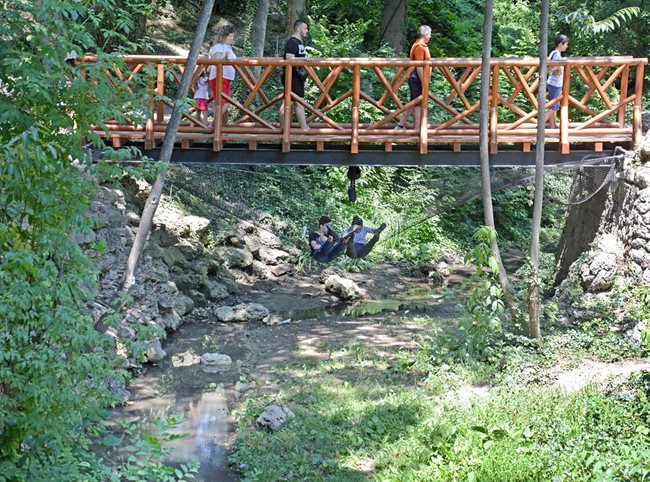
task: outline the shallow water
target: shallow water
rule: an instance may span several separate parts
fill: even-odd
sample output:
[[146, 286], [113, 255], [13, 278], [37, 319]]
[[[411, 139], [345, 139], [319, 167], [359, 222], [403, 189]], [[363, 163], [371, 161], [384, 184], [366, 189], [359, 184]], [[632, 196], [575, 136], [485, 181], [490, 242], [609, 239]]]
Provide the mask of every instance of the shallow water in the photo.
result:
[[[167, 462], [176, 465], [196, 460], [202, 465], [195, 480], [226, 482], [238, 480], [238, 476], [228, 468], [227, 449], [233, 438], [233, 421], [228, 403], [236, 398], [235, 385], [240, 378], [242, 364], [249, 353], [245, 341], [246, 334], [242, 324], [200, 323], [185, 323], [165, 341], [164, 348], [168, 356], [159, 364], [146, 366], [142, 374], [132, 382], [129, 388], [132, 398], [128, 405], [115, 410], [111, 419], [123, 418], [140, 421], [144, 433], [154, 433], [155, 420], [174, 416], [184, 421], [171, 433], [187, 433], [186, 437], [174, 441], [166, 445], [173, 450]], [[437, 318], [449, 318], [458, 311], [453, 308], [458, 300], [439, 291], [426, 288], [416, 288], [384, 300], [366, 301], [307, 309], [290, 309], [270, 314], [274, 322], [298, 324], [301, 320], [358, 318], [393, 312], [423, 314]], [[213, 352], [229, 355], [233, 362], [231, 366], [215, 372], [206, 372], [200, 364], [173, 367], [172, 360], [175, 355], [188, 352], [198, 355]]]

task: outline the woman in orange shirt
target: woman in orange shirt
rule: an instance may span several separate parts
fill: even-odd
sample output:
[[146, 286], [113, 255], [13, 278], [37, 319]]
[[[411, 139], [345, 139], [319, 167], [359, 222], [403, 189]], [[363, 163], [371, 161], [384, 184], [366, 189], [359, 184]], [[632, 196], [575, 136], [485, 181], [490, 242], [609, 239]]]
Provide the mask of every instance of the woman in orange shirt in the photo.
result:
[[[412, 46], [410, 52], [410, 60], [430, 60], [431, 56], [429, 51], [428, 44], [431, 38], [431, 27], [423, 25], [418, 28], [418, 38]], [[417, 67], [411, 74], [408, 80], [411, 96], [411, 102], [422, 95], [422, 91], [423, 67]], [[406, 122], [409, 116], [413, 115], [414, 124], [415, 128], [419, 128], [421, 113], [421, 105], [417, 105], [406, 110], [401, 117], [399, 122], [395, 129], [405, 129]]]

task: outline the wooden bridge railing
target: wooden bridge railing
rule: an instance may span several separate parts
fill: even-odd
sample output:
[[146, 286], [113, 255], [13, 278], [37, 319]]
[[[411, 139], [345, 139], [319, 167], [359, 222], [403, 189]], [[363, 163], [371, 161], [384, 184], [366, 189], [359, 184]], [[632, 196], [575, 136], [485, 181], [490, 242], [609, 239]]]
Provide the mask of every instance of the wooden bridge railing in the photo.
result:
[[[380, 144], [389, 152], [395, 143], [415, 143], [424, 155], [431, 145], [444, 144], [459, 152], [463, 145], [479, 143], [479, 93], [481, 61], [473, 58], [437, 58], [430, 61], [411, 61], [406, 59], [366, 58], [303, 59], [287, 61], [275, 58], [245, 58], [227, 61], [200, 58], [199, 66], [217, 66], [217, 95], [229, 102], [229, 122], [221, 123], [221, 103], [213, 103], [215, 111], [213, 124], [203, 123], [193, 116], [193, 107], [184, 117], [177, 136], [183, 149], [196, 141], [211, 142], [215, 152], [221, 150], [226, 141], [248, 142], [250, 150], [260, 148], [263, 143], [281, 143], [284, 152], [289, 152], [292, 143], [305, 142], [315, 144], [318, 151], [324, 150], [326, 143], [349, 144], [352, 153], [357, 153], [362, 143]], [[557, 144], [562, 153], [568, 153], [571, 144], [590, 144], [598, 152], [605, 142], [635, 144], [641, 139], [641, 102], [645, 59], [626, 57], [572, 57], [563, 62], [549, 62], [549, 67], [562, 64], [565, 68], [562, 96], [545, 104], [541, 113], [559, 101], [560, 128], [546, 130], [546, 142]], [[148, 100], [145, 114], [133, 122], [110, 120], [96, 130], [119, 147], [124, 139], [142, 138], [147, 150], [163, 139], [172, 104], [167, 95], [173, 94], [179, 85], [185, 62], [185, 57], [133, 55], [123, 58], [128, 71], [118, 68], [106, 72], [116, 87], [134, 89]], [[519, 144], [524, 151], [529, 151], [536, 138], [536, 127], [540, 112], [537, 104], [538, 76], [538, 58], [501, 58], [492, 60], [490, 69], [489, 138], [491, 152], [496, 154], [499, 144]], [[284, 124], [280, 125], [279, 108], [283, 103], [288, 113], [294, 103], [301, 103], [307, 113], [309, 130], [302, 130], [286, 116]], [[422, 96], [410, 102], [406, 82], [409, 74], [416, 66], [426, 66]], [[423, 111], [421, 125], [395, 132], [394, 127], [401, 114], [415, 104]], [[304, 100], [291, 93], [291, 66], [304, 65], [308, 75]], [[224, 64], [234, 65], [237, 73], [231, 97], [220, 91]], [[285, 79], [285, 88], [279, 82], [282, 74]]]

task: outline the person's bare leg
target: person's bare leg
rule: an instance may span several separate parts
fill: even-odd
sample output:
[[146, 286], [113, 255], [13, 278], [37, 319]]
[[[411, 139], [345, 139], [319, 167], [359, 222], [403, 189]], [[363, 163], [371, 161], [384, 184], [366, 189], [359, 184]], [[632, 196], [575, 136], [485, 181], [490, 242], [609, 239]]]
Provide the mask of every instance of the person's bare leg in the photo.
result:
[[556, 120], [556, 113], [558, 112], [552, 109], [549, 109], [546, 113], [545, 117], [546, 127], [552, 128], [556, 128], [557, 127]]
[[413, 109], [413, 107], [412, 107], [404, 111], [400, 117], [398, 122], [398, 126], [405, 128], [408, 121], [408, 118], [412, 115]]
[[225, 126], [228, 122], [228, 113], [229, 105], [230, 104], [226, 103], [222, 105], [222, 126]]
[[415, 107], [414, 106], [413, 111], [414, 128], [419, 131], [420, 127], [421, 113], [421, 107]]
[[305, 130], [310, 129], [306, 121], [306, 116], [304, 106], [296, 102], [295, 107], [296, 115], [301, 128], [301, 129]]

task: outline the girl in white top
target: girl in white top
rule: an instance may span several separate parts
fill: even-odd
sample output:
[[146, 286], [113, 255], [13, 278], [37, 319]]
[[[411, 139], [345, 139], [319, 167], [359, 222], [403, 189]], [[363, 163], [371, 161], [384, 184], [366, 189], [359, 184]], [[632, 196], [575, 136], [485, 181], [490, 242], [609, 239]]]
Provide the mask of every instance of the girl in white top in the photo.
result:
[[208, 78], [205, 71], [202, 71], [197, 80], [195, 93], [193, 97], [197, 104], [196, 110], [195, 110], [197, 121], [202, 122], [207, 121], [209, 92], [208, 91]]
[[[231, 47], [235, 37], [235, 28], [231, 25], [225, 25], [222, 29], [218, 37], [217, 43], [210, 48], [209, 55], [209, 59], [236, 59], [236, 55]], [[234, 79], [236, 74], [235, 69], [232, 65], [223, 65], [222, 93], [231, 97], [231, 84]], [[216, 84], [217, 70], [217, 66], [211, 66], [210, 71], [209, 80], [215, 102], [217, 102], [216, 96], [217, 92]], [[228, 102], [222, 97], [221, 102], [222, 106], [223, 123], [227, 123], [227, 118]]]
[[[555, 99], [561, 96], [562, 92], [564, 68], [561, 66], [553, 66], [550, 70], [547, 82], [547, 87], [549, 94], [549, 100]], [[569, 44], [569, 39], [566, 35], [560, 34], [555, 37], [555, 48], [548, 57], [548, 60], [563, 60], [562, 53], [565, 52]], [[556, 118], [560, 105], [559, 101], [547, 110], [545, 119], [547, 128], [557, 128]]]

